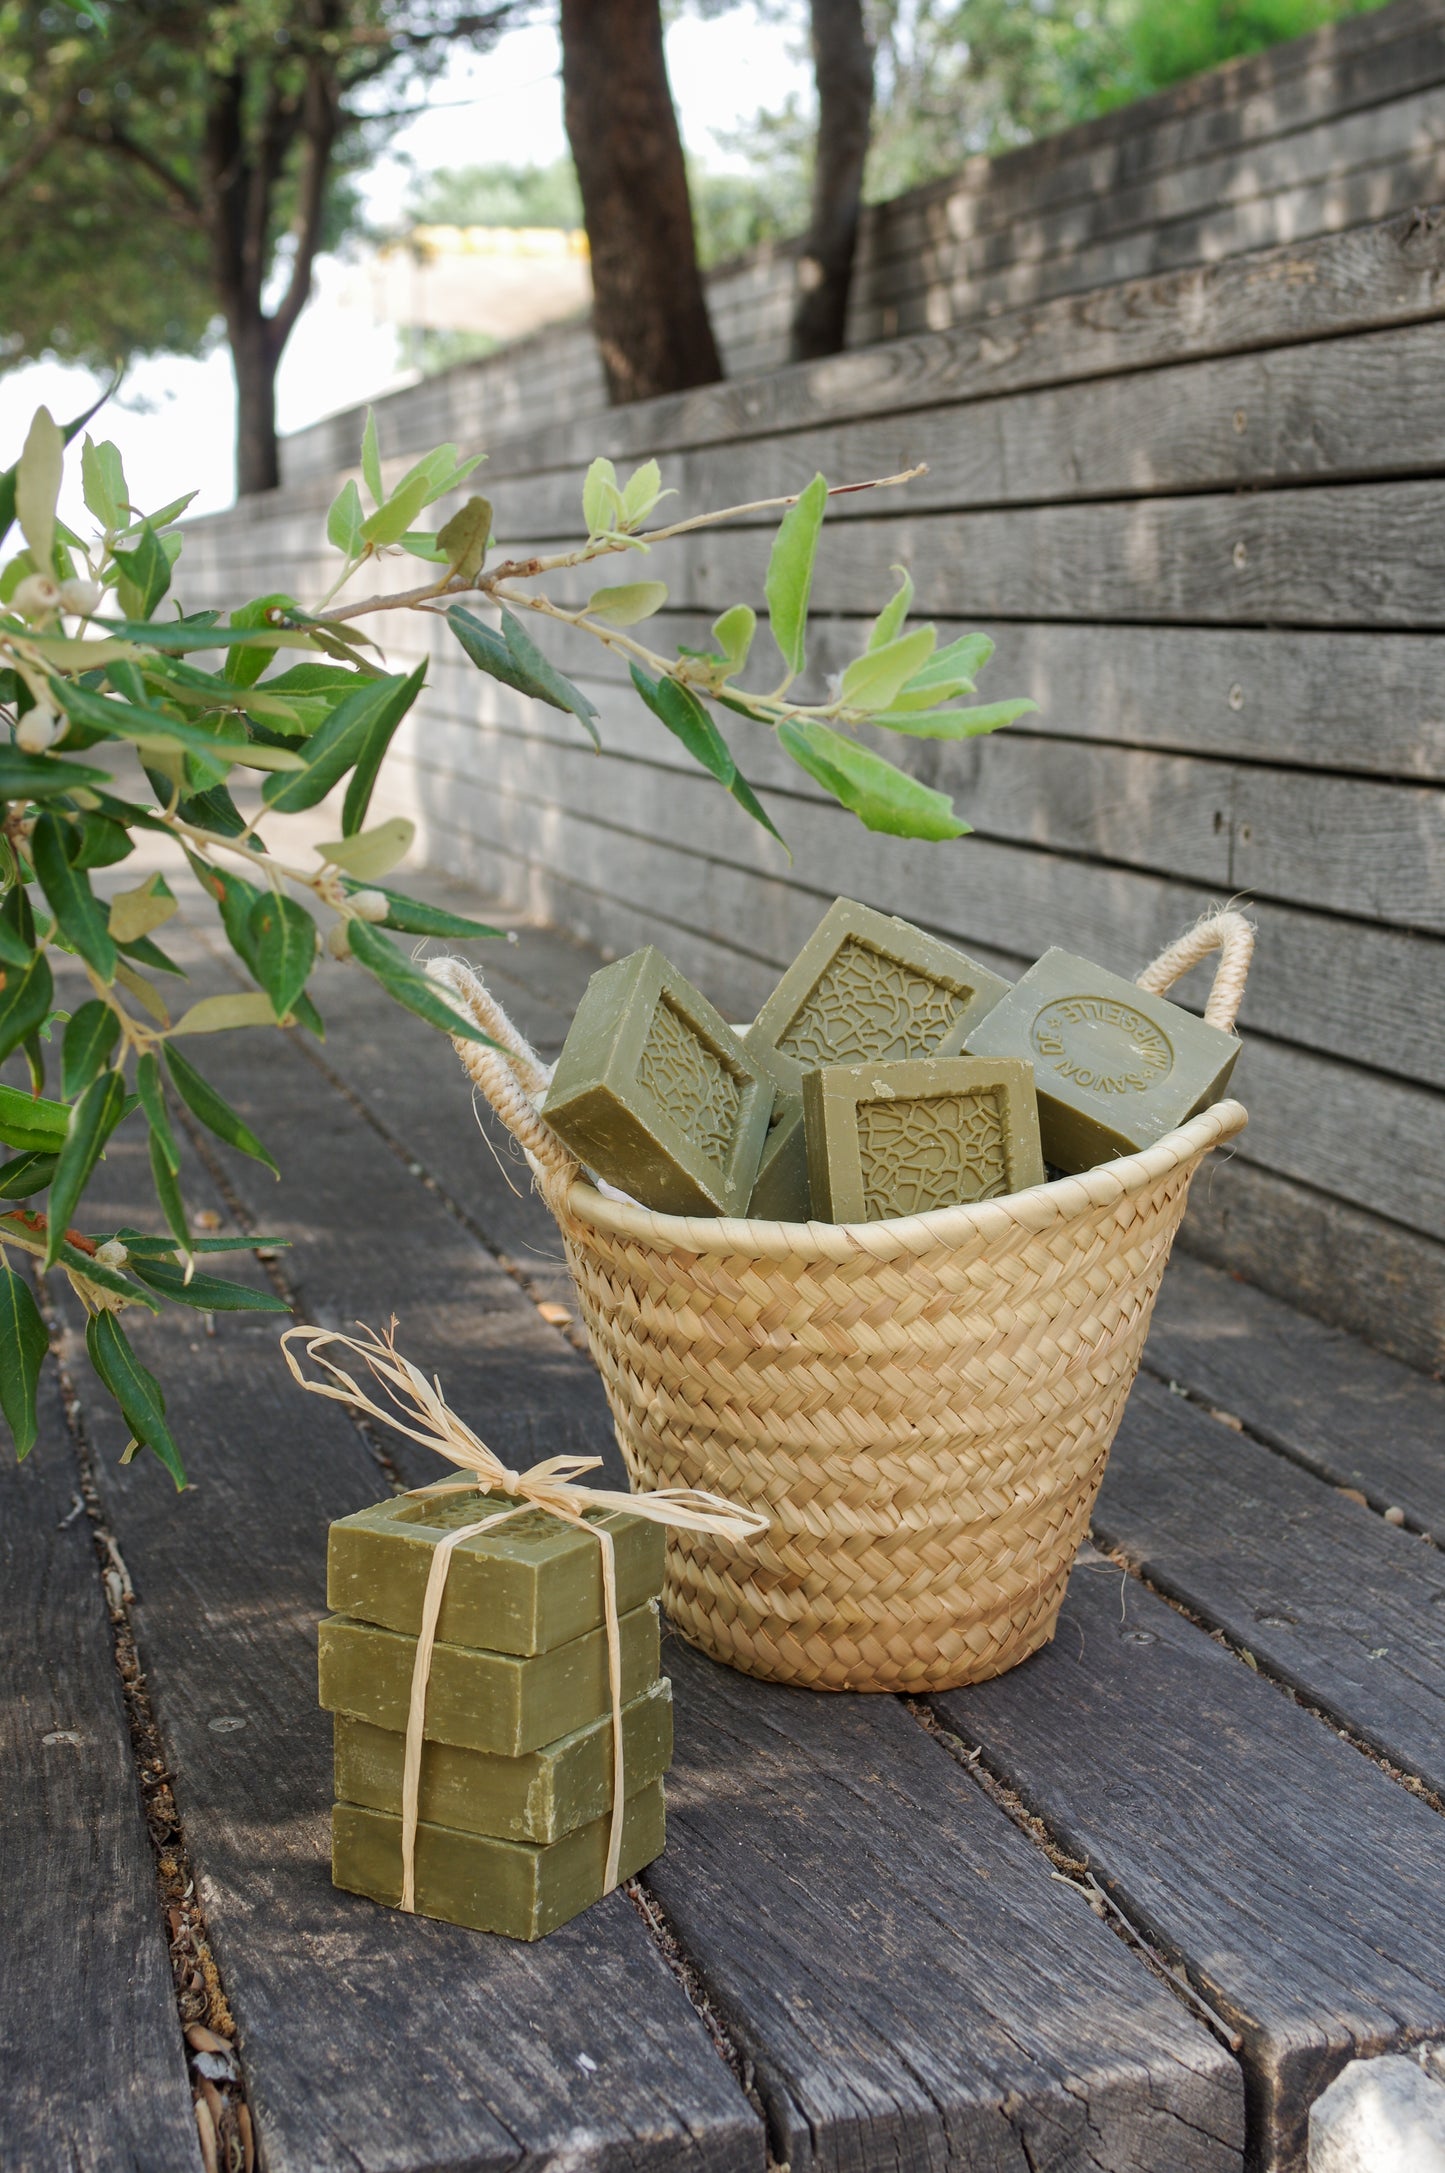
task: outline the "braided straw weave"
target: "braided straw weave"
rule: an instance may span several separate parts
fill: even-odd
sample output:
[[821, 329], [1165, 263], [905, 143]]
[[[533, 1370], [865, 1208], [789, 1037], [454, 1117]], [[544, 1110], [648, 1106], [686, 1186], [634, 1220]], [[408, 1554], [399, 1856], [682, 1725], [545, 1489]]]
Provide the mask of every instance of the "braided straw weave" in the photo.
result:
[[[662, 1215], [600, 1195], [536, 1112], [546, 1072], [467, 964], [445, 958], [430, 969], [511, 1058], [456, 1041], [469, 1073], [524, 1147], [561, 1232], [623, 1453], [637, 1487], [699, 1487], [766, 1512], [771, 1530], [745, 1550], [687, 1531], [669, 1535], [666, 1608], [690, 1641], [748, 1674], [827, 1689], [926, 1692], [983, 1680], [1010, 1668], [1048, 1641], [1131, 1383], [1191, 1177], [1208, 1150], [1244, 1127], [1243, 1107], [1223, 1101], [1133, 1156], [1011, 1196], [895, 1220], [843, 1226]], [[1222, 912], [1202, 922], [1140, 976], [1140, 986], [1160, 993], [1214, 948], [1222, 955], [1205, 1018], [1231, 1028], [1247, 974], [1253, 933], [1240, 913]]]

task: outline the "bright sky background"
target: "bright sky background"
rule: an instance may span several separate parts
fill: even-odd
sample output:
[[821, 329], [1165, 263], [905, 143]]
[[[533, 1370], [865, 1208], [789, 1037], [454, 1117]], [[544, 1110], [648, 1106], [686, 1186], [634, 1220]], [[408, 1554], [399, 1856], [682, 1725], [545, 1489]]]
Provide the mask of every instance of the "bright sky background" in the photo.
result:
[[[412, 170], [479, 164], [547, 165], [565, 150], [556, 34], [540, 24], [511, 33], [487, 57], [464, 56], [433, 87], [429, 111], [401, 131], [367, 183], [367, 211], [379, 221], [398, 215]], [[228, 352], [223, 345], [206, 360], [160, 356], [134, 365], [119, 396], [91, 428], [120, 446], [135, 503], [154, 509], [199, 484], [195, 512], [218, 509], [233, 498], [234, 393]], [[808, 84], [794, 33], [739, 9], [709, 22], [688, 15], [674, 22], [666, 37], [670, 76], [687, 147], [711, 167], [734, 165], [714, 137]], [[285, 350], [278, 378], [279, 424], [283, 433], [374, 395], [396, 381], [396, 334], [332, 300], [341, 267], [323, 257], [311, 302]], [[62, 420], [84, 409], [99, 388], [87, 371], [43, 361], [0, 376], [0, 466], [15, 458], [34, 408], [43, 402]], [[61, 513], [75, 524], [83, 520], [77, 482], [68, 477]]]

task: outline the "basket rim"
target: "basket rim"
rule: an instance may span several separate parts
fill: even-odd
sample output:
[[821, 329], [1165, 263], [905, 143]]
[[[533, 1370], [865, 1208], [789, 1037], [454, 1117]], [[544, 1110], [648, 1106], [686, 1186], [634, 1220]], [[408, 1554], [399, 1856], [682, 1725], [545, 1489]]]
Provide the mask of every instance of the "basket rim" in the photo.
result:
[[1138, 1153], [995, 1200], [936, 1209], [920, 1215], [858, 1224], [790, 1223], [760, 1219], [671, 1215], [606, 1197], [580, 1176], [573, 1181], [561, 1200], [571, 1221], [609, 1236], [635, 1240], [658, 1251], [747, 1254], [757, 1258], [850, 1259], [864, 1252], [879, 1261], [959, 1245], [979, 1237], [1001, 1241], [1014, 1231], [1037, 1232], [1141, 1191], [1240, 1132], [1249, 1120], [1241, 1102], [1223, 1099]]

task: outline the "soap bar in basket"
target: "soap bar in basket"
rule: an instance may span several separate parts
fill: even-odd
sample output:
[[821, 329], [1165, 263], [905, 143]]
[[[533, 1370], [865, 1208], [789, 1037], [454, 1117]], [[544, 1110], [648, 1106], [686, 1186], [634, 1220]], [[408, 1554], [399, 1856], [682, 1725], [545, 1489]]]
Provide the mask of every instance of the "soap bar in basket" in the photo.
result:
[[1027, 1062], [939, 1057], [898, 1063], [821, 1068], [805, 1078], [803, 1092], [811, 1188], [816, 1218], [836, 1222], [864, 1222], [917, 1214], [952, 1205], [974, 1203], [1045, 1181], [1032, 1081]]
[[[543, 1652], [580, 1636], [603, 1620], [602, 1550], [592, 1532], [535, 1509], [462, 1542], [452, 1553], [436, 1634], [445, 1643], [524, 1655]], [[423, 1599], [436, 1545], [448, 1532], [511, 1506], [510, 1497], [467, 1493], [393, 1497], [331, 1524], [328, 1545], [327, 1602], [333, 1611], [376, 1626], [413, 1635], [420, 1627]], [[612, 1535], [619, 1610], [628, 1612], [659, 1596], [663, 1581], [665, 1535], [659, 1523], [622, 1512], [588, 1513], [586, 1526], [600, 1525]]]
[[1084, 959], [1057, 948], [1049, 950], [967, 1037], [971, 1055], [1023, 1058], [1034, 1065], [1044, 1155], [1053, 1167], [1070, 1174], [1145, 1148], [1223, 1095], [1240, 1050], [1238, 1038]]
[[780, 1091], [747, 1210], [749, 1217], [803, 1223], [812, 1216], [802, 1095]]
[[546, 1097], [543, 1115], [570, 1150], [602, 1178], [650, 1208], [664, 1212], [745, 1215], [773, 1110], [776, 1084], [766, 1062], [751, 1052], [706, 1000], [650, 946], [596, 972], [583, 995]]
[[[422, 1914], [523, 1940], [539, 1939], [602, 1897], [610, 1821], [605, 1815], [545, 1846], [478, 1835], [424, 1822], [418, 1825], [416, 1847], [416, 1909]], [[394, 1907], [401, 1901], [401, 1816], [340, 1802], [333, 1809], [332, 1879], [337, 1886]], [[630, 1878], [661, 1854], [666, 1840], [663, 1787], [657, 1780], [628, 1799], [623, 1822], [619, 1878]]]
[[1007, 992], [1008, 983], [956, 949], [902, 921], [841, 897], [832, 905], [748, 1030], [748, 1047], [769, 1061], [783, 1086], [799, 1093], [805, 1074], [822, 1066], [895, 1061], [959, 1052], [968, 1033]]
[[[437, 1642], [433, 1652], [425, 1709], [425, 1738], [508, 1756], [521, 1756], [610, 1713], [606, 1631], [600, 1626], [545, 1653], [524, 1657]], [[393, 1731], [406, 1729], [417, 1639], [334, 1615], [321, 1621], [319, 1636], [320, 1704]], [[660, 1658], [658, 1610], [651, 1602], [620, 1617], [622, 1696], [628, 1702], [640, 1695], [658, 1678]]]
[[[611, 1811], [612, 1794], [612, 1718], [609, 1714], [525, 1755], [508, 1757], [429, 1740], [423, 1744], [419, 1783], [419, 1816], [425, 1823], [538, 1844], [549, 1843]], [[344, 1714], [335, 1715], [335, 1794], [338, 1801], [400, 1815], [406, 1735]], [[622, 1709], [625, 1789], [627, 1798], [664, 1776], [672, 1756], [671, 1685], [663, 1677]]]

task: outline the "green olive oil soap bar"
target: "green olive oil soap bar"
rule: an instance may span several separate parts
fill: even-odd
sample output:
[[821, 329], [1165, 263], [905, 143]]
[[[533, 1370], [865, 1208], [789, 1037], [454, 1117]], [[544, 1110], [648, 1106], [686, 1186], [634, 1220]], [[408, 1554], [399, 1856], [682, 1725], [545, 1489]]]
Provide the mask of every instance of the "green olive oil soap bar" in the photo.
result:
[[812, 1216], [802, 1095], [780, 1091], [747, 1210], [749, 1217], [803, 1223]]
[[[541, 1511], [530, 1511], [462, 1543], [453, 1550], [437, 1630], [440, 1641], [525, 1656], [548, 1650], [584, 1634], [603, 1620], [602, 1548], [591, 1533]], [[437, 1544], [448, 1532], [515, 1504], [507, 1497], [470, 1494], [391, 1498], [331, 1524], [329, 1536], [327, 1598], [331, 1610], [377, 1626], [414, 1635], [419, 1630], [425, 1587]], [[665, 1536], [660, 1524], [622, 1512], [591, 1513], [587, 1520], [612, 1534], [620, 1611], [629, 1611], [658, 1596], [662, 1590]]]
[[1044, 1155], [1053, 1167], [1071, 1174], [1147, 1147], [1224, 1094], [1240, 1050], [1238, 1038], [1086, 960], [1056, 948], [1047, 951], [967, 1038], [971, 1055], [1024, 1058], [1034, 1065]]
[[[415, 1850], [416, 1904], [418, 1913], [521, 1940], [538, 1940], [602, 1898], [611, 1817], [605, 1815], [545, 1846], [476, 1835], [425, 1822], [418, 1825]], [[333, 1808], [332, 1876], [336, 1886], [391, 1906], [399, 1905], [402, 1884], [400, 1816], [342, 1802]], [[630, 1878], [661, 1854], [665, 1844], [664, 1790], [659, 1780], [628, 1799], [624, 1815], [619, 1877]]]
[[677, 1213], [741, 1215], [746, 1212], [774, 1105], [775, 1082], [765, 1062], [752, 1054], [712, 1006], [651, 946], [601, 969], [590, 981], [569, 1032], [542, 1110], [547, 1122], [574, 1154], [594, 1172], [651, 1209]]
[[1007, 992], [1008, 983], [961, 952], [902, 921], [841, 897], [833, 903], [748, 1030], [748, 1048], [770, 1062], [782, 1086], [797, 1094], [807, 1073], [825, 1065], [888, 1062], [957, 1053], [969, 1032]]
[[974, 1203], [1044, 1182], [1044, 1172], [1030, 1066], [1013, 1060], [937, 1057], [898, 1063], [821, 1068], [805, 1078], [803, 1092], [811, 1191], [818, 1220], [853, 1223], [913, 1215], [956, 1204]]
[[[429, 1824], [537, 1844], [550, 1843], [610, 1811], [612, 1796], [612, 1719], [609, 1712], [590, 1724], [520, 1757], [506, 1757], [433, 1741], [424, 1743], [419, 1782], [419, 1817]], [[339, 1801], [396, 1814], [401, 1811], [405, 1736], [344, 1714], [335, 1715], [335, 1794]], [[664, 1677], [623, 1708], [624, 1786], [628, 1797], [661, 1778], [670, 1764], [673, 1744], [671, 1686]]]
[[[589, 1633], [530, 1658], [440, 1643], [434, 1647], [426, 1703], [426, 1738], [513, 1757], [535, 1750], [610, 1713], [606, 1631], [601, 1624]], [[348, 1713], [395, 1732], [406, 1729], [417, 1639], [334, 1615], [321, 1621], [319, 1636], [320, 1705], [335, 1712]], [[621, 1617], [622, 1697], [629, 1702], [643, 1693], [659, 1675], [660, 1641], [657, 1607], [650, 1603]]]

